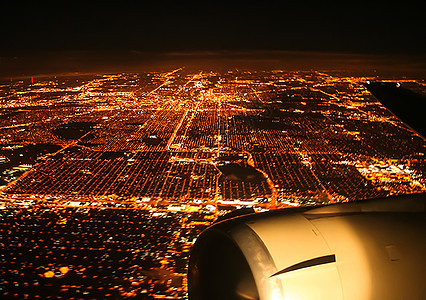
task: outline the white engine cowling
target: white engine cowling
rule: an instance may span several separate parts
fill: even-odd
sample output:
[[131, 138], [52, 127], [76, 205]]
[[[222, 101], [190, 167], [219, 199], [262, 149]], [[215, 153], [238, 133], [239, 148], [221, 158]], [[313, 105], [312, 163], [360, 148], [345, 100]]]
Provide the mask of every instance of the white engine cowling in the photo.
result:
[[229, 299], [259, 299], [264, 300], [293, 299], [426, 299], [426, 194], [414, 194], [387, 198], [337, 204], [312, 208], [286, 209], [242, 216], [217, 223], [202, 233], [194, 245], [189, 264], [188, 283], [190, 300]]

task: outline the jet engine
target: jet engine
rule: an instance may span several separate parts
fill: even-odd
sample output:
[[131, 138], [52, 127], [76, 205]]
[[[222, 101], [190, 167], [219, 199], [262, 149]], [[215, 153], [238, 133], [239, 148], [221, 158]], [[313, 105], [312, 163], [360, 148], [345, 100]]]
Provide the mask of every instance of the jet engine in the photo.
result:
[[201, 234], [194, 245], [190, 257], [188, 277], [189, 300], [248, 299], [275, 300], [282, 299], [426, 299], [426, 194], [413, 194], [386, 198], [343, 203], [317, 207], [303, 207], [278, 210], [236, 217], [216, 223]]

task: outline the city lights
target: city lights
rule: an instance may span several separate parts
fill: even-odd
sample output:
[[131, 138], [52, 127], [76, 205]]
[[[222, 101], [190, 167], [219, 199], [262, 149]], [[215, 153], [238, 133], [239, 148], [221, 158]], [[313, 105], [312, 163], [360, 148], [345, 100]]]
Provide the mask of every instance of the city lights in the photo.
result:
[[[0, 242], [0, 264], [2, 271], [0, 297], [43, 298], [53, 293], [63, 298], [96, 298], [145, 296], [149, 299], [185, 299], [187, 290], [186, 271], [190, 249], [200, 232], [220, 216], [238, 208], [253, 207], [255, 211], [358, 200], [401, 194], [426, 192], [425, 141], [380, 104], [363, 84], [376, 78], [341, 75], [337, 73], [267, 71], [191, 72], [180, 68], [167, 72], [131, 73], [42, 77], [14, 80], [0, 85], [0, 227], [5, 234]], [[424, 89], [425, 81], [398, 80], [399, 88], [406, 86]]]

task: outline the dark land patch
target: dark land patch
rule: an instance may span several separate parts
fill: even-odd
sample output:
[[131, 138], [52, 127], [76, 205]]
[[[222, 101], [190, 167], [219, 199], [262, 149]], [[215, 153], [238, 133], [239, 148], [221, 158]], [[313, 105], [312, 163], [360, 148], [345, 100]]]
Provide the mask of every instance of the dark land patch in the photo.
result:
[[12, 145], [1, 145], [0, 147], [5, 150], [0, 150], [0, 156], [4, 156], [8, 158], [11, 165], [28, 164], [33, 164], [38, 157], [60, 150], [62, 147], [58, 145], [50, 144], [32, 144], [13, 149], [5, 149], [6, 147]]
[[163, 140], [163, 139], [156, 137], [148, 137], [143, 139], [143, 143], [145, 143], [147, 145], [151, 145], [156, 146], [160, 144]]
[[79, 139], [81, 138], [91, 130], [93, 129], [94, 125], [96, 125], [96, 123], [90, 122], [73, 122], [69, 123], [61, 124], [51, 131], [59, 137], [69, 140], [72, 139]]
[[241, 166], [235, 163], [231, 163], [226, 165], [217, 167], [219, 168], [219, 170], [223, 173], [222, 177], [223, 176], [227, 179], [231, 180], [242, 181], [254, 182], [258, 183], [263, 181], [266, 180], [262, 173], [250, 166]]
[[34, 165], [37, 159], [38, 158], [47, 154], [55, 152], [61, 149], [62, 147], [57, 145], [49, 144], [33, 144], [22, 147], [9, 149], [9, 146], [14, 146], [12, 145], [0, 145], [0, 156], [8, 158], [6, 162], [0, 164], [0, 186], [5, 184], [17, 176], [23, 173], [24, 171], [13, 170], [13, 168], [23, 164]]

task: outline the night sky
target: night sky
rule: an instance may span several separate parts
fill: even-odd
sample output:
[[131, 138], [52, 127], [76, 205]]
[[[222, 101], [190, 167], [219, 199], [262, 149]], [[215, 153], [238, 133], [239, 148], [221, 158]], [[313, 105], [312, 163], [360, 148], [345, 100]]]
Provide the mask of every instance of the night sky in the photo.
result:
[[35, 72], [49, 65], [76, 70], [80, 62], [83, 66], [84, 57], [94, 64], [129, 65], [136, 60], [143, 63], [158, 59], [158, 55], [190, 56], [203, 54], [209, 56], [222, 55], [235, 57], [235, 53], [282, 53], [286, 52], [321, 53], [338, 53], [342, 55], [393, 56], [410, 58], [410, 64], [418, 63], [424, 66], [426, 47], [424, 12], [426, 4], [411, 4], [407, 1], [396, 4], [345, 2], [336, 4], [319, 1], [315, 4], [307, 2], [297, 4], [287, 1], [134, 1], [10, 1], [2, 3], [0, 62], [1, 74], [14, 73], [27, 73], [31, 68]]

